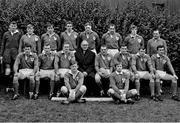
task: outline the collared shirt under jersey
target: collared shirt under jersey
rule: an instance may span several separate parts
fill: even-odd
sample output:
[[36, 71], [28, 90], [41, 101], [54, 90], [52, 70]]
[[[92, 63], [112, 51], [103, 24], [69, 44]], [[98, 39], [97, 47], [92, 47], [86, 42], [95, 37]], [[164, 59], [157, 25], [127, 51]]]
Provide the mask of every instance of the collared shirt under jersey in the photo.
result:
[[44, 45], [48, 43], [50, 44], [52, 52], [53, 51], [55, 50], [58, 51], [60, 50], [61, 43], [60, 40], [60, 36], [59, 38], [58, 34], [54, 33], [50, 35], [51, 34], [46, 33], [42, 35], [41, 38], [41, 47], [42, 49]]
[[73, 31], [69, 33], [67, 30], [61, 33], [61, 46], [62, 44], [61, 48], [62, 50], [62, 48], [65, 43], [69, 43], [70, 47], [71, 52], [72, 51], [77, 49], [78, 39], [78, 33], [73, 30], [71, 30]]
[[50, 52], [49, 54], [43, 53], [42, 52], [39, 56], [39, 68], [44, 70], [48, 70], [53, 69], [56, 67], [54, 66], [58, 64], [56, 62], [55, 64], [55, 59], [56, 55], [55, 54]]
[[6, 48], [7, 49], [12, 49], [13, 48], [18, 50], [19, 46], [19, 42], [22, 35], [17, 29], [14, 33], [13, 33], [9, 31], [5, 32], [2, 39], [1, 45], [1, 49], [0, 52], [1, 50], [0, 55], [2, 56]]
[[17, 70], [18, 68], [21, 69], [37, 69], [38, 67], [38, 56], [34, 53], [31, 52], [29, 55], [27, 55], [23, 52], [21, 53], [19, 53], [15, 61], [14, 65], [14, 69]]
[[144, 40], [142, 36], [138, 35], [134, 36], [131, 34], [130, 34], [125, 38], [124, 42], [128, 49], [129, 53], [134, 54], [138, 53], [140, 47], [144, 47]]
[[70, 52], [65, 53], [64, 51], [60, 51], [57, 53], [57, 57], [56, 61], [60, 69], [61, 68], [65, 68], [69, 69], [70, 67], [70, 62], [71, 60], [75, 60], [75, 58], [74, 53]]
[[83, 81], [84, 76], [83, 75], [80, 71], [79, 72], [78, 70], [76, 74], [72, 74], [72, 72], [70, 71], [66, 73], [64, 77], [64, 81], [66, 86], [69, 85], [70, 85], [71, 89], [75, 89], [76, 87], [79, 83], [84, 83], [79, 81]]
[[167, 45], [165, 40], [161, 38], [160, 38], [156, 40], [153, 38], [149, 40], [147, 44], [147, 55], [148, 53], [151, 57], [153, 54], [157, 54], [157, 47], [161, 45], [165, 47], [165, 52], [167, 55]]
[[114, 59], [114, 64], [120, 63], [121, 61], [122, 65], [122, 68], [125, 69], [131, 69], [131, 67], [132, 55], [129, 53], [123, 53], [119, 52], [115, 54]]
[[107, 48], [110, 49], [120, 49], [121, 44], [122, 42], [122, 38], [120, 34], [115, 32], [113, 35], [108, 32], [106, 33], [102, 36], [102, 44], [108, 45], [107, 46]]
[[30, 34], [27, 33], [21, 37], [19, 45], [19, 53], [22, 52], [23, 52], [23, 48], [25, 44], [30, 44], [32, 48], [32, 52], [39, 54], [41, 53], [41, 42], [39, 36], [35, 35], [34, 33], [30, 35]]
[[152, 73], [153, 73], [153, 69], [150, 56], [147, 54], [146, 54], [142, 56], [138, 53], [137, 54], [133, 56], [132, 61], [132, 68], [135, 73], [137, 73], [137, 71], [148, 71]]
[[96, 56], [95, 61], [95, 67], [97, 72], [100, 68], [111, 69], [109, 68], [113, 67], [113, 56], [109, 54], [108, 54], [105, 56], [102, 55], [102, 53], [100, 53]]
[[80, 47], [81, 42], [84, 40], [86, 40], [89, 44], [89, 49], [91, 50], [96, 49], [97, 52], [99, 49], [100, 44], [100, 40], [98, 34], [96, 32], [92, 31], [89, 33], [88, 33], [85, 31], [80, 33], [80, 38], [79, 36], [80, 40], [80, 41], [78, 45]]
[[110, 87], [116, 86], [118, 89], [124, 89], [125, 84], [125, 80], [128, 78], [126, 73], [122, 72], [120, 72], [120, 73], [116, 71], [112, 73], [110, 77]]
[[167, 66], [170, 72], [171, 72], [174, 76], [175, 72], [171, 63], [170, 58], [169, 60], [168, 56], [164, 55], [154, 54], [154, 56], [153, 54], [151, 58], [152, 60], [152, 64], [154, 69], [157, 70], [165, 71], [165, 67]]

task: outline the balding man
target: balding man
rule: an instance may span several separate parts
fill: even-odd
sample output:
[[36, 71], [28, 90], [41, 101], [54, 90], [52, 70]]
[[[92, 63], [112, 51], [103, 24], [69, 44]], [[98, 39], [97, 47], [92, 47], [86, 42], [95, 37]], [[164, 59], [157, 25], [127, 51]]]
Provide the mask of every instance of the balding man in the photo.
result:
[[75, 53], [75, 58], [78, 63], [79, 68], [78, 69], [79, 71], [83, 73], [84, 77], [84, 83], [87, 88], [87, 94], [91, 94], [94, 92], [92, 91], [98, 92], [94, 90], [92, 89], [94, 89], [96, 84], [95, 83], [95, 53], [93, 52], [88, 48], [89, 44], [86, 40], [83, 40], [81, 43], [81, 47], [79, 48], [78, 49]]

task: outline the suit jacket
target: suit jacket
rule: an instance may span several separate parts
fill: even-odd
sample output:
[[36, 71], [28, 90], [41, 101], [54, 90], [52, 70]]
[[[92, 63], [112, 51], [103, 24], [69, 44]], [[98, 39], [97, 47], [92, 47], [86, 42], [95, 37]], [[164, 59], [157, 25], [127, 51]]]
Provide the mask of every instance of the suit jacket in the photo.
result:
[[83, 50], [80, 48], [81, 49], [77, 49], [77, 51], [75, 53], [75, 58], [78, 63], [79, 69], [79, 71], [83, 72], [87, 72], [87, 74], [91, 76], [91, 75], [95, 75], [95, 53], [88, 49], [85, 53], [86, 54], [83, 54]]

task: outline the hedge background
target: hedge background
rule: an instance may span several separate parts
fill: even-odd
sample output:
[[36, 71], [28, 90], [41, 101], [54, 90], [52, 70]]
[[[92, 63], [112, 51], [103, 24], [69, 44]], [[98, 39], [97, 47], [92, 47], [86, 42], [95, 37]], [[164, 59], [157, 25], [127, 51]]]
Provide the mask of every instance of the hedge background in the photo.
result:
[[180, 16], [176, 15], [170, 15], [168, 10], [158, 11], [153, 10], [155, 9], [150, 8], [143, 2], [138, 2], [132, 1], [125, 4], [123, 8], [118, 5], [113, 11], [107, 6], [104, 3], [103, 5], [101, 0], [12, 0], [8, 1], [4, 0], [1, 0], [0, 17], [0, 36], [2, 36], [4, 32], [8, 29], [9, 22], [13, 20], [17, 21], [19, 28], [25, 32], [26, 26], [27, 24], [32, 23], [35, 27], [35, 33], [38, 35], [42, 35], [46, 30], [45, 25], [48, 21], [55, 25], [55, 31], [59, 34], [66, 29], [64, 28], [65, 22], [69, 20], [73, 22], [75, 31], [80, 32], [84, 30], [84, 24], [89, 21], [93, 23], [93, 30], [97, 32], [100, 37], [107, 31], [107, 27], [109, 23], [113, 23], [116, 25], [116, 29], [124, 38], [129, 32], [129, 25], [133, 24], [137, 25], [139, 29], [138, 33], [143, 36], [146, 45], [147, 41], [152, 37], [152, 33], [153, 29], [158, 28], [161, 33], [161, 37], [167, 40], [168, 48], [168, 54], [177, 73], [180, 79], [180, 76], [180, 59]]

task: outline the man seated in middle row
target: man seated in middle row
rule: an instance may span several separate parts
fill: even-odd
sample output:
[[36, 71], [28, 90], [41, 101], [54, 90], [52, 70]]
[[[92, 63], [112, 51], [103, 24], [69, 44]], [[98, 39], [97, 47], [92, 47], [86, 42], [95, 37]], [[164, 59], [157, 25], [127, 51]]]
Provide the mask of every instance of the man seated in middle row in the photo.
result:
[[111, 54], [107, 53], [108, 50], [106, 45], [102, 45], [100, 49], [100, 53], [96, 56], [95, 61], [95, 68], [97, 73], [95, 75], [95, 80], [98, 85], [99, 85], [100, 89], [101, 89], [100, 94], [102, 97], [105, 93], [107, 87], [108, 89], [109, 83], [109, 77], [112, 72], [113, 68], [113, 56]]
[[50, 44], [45, 44], [43, 48], [44, 52], [45, 53], [40, 54], [39, 57], [39, 69], [40, 69], [38, 73], [37, 71], [36, 78], [36, 90], [35, 88], [36, 94], [34, 96], [35, 99], [39, 98], [38, 97], [40, 83], [40, 79], [43, 78], [49, 78], [50, 80], [50, 86], [49, 99], [51, 99], [53, 95], [54, 90], [54, 86], [55, 82], [54, 83], [55, 75], [55, 69], [57, 65], [57, 63], [55, 61], [56, 54], [52, 52], [51, 53], [51, 48]]
[[135, 55], [133, 56], [132, 63], [132, 67], [133, 71], [135, 74], [135, 83], [137, 91], [138, 96], [137, 96], [136, 100], [140, 100], [140, 79], [150, 80], [149, 84], [151, 95], [151, 99], [155, 100], [153, 101], [159, 101], [157, 100], [161, 101], [161, 100], [159, 97], [158, 100], [155, 96], [154, 91], [155, 85], [154, 81], [155, 77], [153, 70], [153, 69], [150, 56], [146, 54], [145, 55], [145, 50], [142, 46], [139, 50], [139, 52]]
[[60, 95], [60, 89], [59, 85], [60, 87], [62, 83], [61, 81], [64, 77], [65, 73], [69, 71], [70, 69], [70, 62], [71, 60], [75, 60], [74, 54], [71, 50], [70, 52], [70, 44], [68, 43], [64, 43], [63, 48], [63, 50], [56, 53], [57, 57], [56, 56], [56, 61], [54, 61], [58, 64], [55, 69], [56, 75], [55, 80], [58, 81], [57, 84], [57, 90], [58, 88], [57, 95], [55, 96], [59, 97]]

